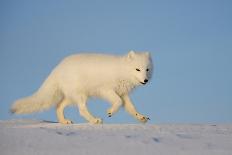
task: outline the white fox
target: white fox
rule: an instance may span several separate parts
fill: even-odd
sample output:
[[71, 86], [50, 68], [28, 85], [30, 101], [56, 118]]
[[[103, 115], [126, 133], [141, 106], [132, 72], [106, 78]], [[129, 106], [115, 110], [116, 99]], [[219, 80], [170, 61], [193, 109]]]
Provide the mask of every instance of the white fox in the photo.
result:
[[121, 56], [117, 56], [98, 54], [79, 54], [68, 56], [54, 69], [37, 92], [36, 92], [31, 96], [17, 100], [13, 105], [11, 109], [11, 113], [22, 114], [26, 114], [41, 111], [49, 108], [55, 105], [58, 121], [63, 124], [71, 124], [72, 122], [64, 117], [64, 108], [72, 103], [78, 105], [80, 115], [84, 117], [89, 122], [95, 124], [102, 124], [102, 119], [95, 117], [88, 111], [86, 103], [89, 97], [98, 97], [108, 101], [113, 105], [107, 111], [108, 116], [110, 117], [119, 110], [122, 105], [125, 108], [127, 112], [140, 121], [145, 123], [149, 118], [137, 112], [129, 97], [129, 92], [137, 86], [146, 84], [152, 76], [152, 60], [150, 54], [147, 52], [138, 52], [130, 51], [127, 55]]

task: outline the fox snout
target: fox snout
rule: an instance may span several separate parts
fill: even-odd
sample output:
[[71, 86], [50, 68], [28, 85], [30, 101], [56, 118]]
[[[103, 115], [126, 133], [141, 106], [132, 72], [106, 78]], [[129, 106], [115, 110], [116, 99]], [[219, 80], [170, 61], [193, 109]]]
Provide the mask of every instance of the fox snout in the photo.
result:
[[146, 79], [142, 82], [139, 82], [144, 85], [148, 82], [148, 79]]

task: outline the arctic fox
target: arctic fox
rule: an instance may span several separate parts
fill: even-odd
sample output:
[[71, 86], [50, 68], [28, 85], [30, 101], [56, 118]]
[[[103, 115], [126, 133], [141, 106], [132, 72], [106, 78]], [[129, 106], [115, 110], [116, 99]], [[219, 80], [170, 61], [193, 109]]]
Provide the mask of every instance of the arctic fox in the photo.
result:
[[76, 104], [79, 109], [80, 115], [84, 117], [89, 122], [95, 124], [102, 124], [102, 119], [95, 117], [88, 111], [86, 103], [89, 97], [98, 97], [106, 100], [113, 105], [107, 111], [108, 116], [110, 117], [118, 111], [121, 106], [125, 108], [127, 112], [140, 121], [145, 123], [149, 118], [137, 112], [129, 97], [129, 92], [137, 86], [146, 84], [150, 80], [152, 73], [152, 60], [150, 54], [147, 52], [137, 52], [131, 51], [127, 54], [122, 56], [117, 56], [98, 54], [77, 54], [66, 57], [51, 73], [39, 89], [38, 91], [31, 96], [20, 99], [16, 101], [11, 108], [11, 113], [22, 114], [26, 114], [41, 111], [56, 105], [56, 113], [59, 122], [63, 124], [71, 124], [72, 122], [64, 117], [64, 108], [71, 104]]

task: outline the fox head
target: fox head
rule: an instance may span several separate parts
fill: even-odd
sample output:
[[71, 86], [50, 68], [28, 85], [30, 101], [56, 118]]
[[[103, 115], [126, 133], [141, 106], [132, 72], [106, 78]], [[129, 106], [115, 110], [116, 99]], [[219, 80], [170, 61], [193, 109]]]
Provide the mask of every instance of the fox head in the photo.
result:
[[150, 53], [146, 52], [139, 52], [130, 51], [127, 55], [127, 60], [130, 65], [128, 65], [129, 67], [129, 73], [132, 75], [130, 75], [136, 85], [144, 85], [151, 79], [153, 68], [152, 59], [150, 55]]

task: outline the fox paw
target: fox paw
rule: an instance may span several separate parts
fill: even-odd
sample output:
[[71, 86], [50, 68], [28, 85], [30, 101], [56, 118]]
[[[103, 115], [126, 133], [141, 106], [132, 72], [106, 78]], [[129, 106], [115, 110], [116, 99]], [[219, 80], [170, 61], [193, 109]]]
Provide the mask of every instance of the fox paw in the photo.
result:
[[136, 116], [139, 121], [143, 123], [146, 123], [149, 119], [150, 121], [150, 118], [137, 113], [136, 112]]
[[108, 117], [111, 117], [112, 115], [112, 113], [110, 112], [108, 112]]
[[66, 119], [62, 120], [59, 120], [59, 123], [64, 124], [72, 124], [74, 123], [70, 120]]
[[91, 120], [90, 123], [93, 124], [102, 124], [103, 122], [101, 118], [95, 118]]
[[115, 109], [111, 108], [107, 110], [108, 117], [111, 117], [115, 111], [113, 110]]
[[108, 117], [111, 117], [113, 113], [111, 108], [107, 110], [107, 113]]

